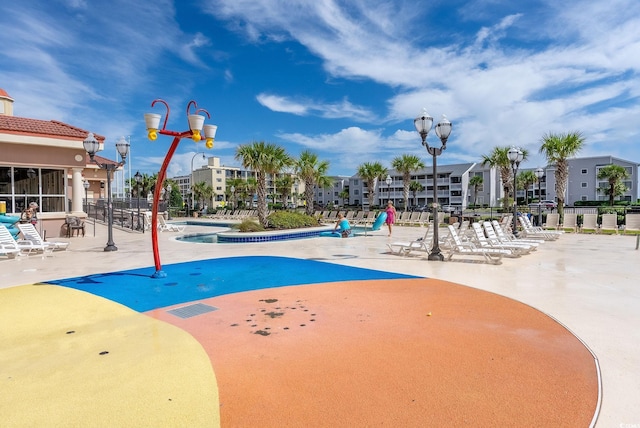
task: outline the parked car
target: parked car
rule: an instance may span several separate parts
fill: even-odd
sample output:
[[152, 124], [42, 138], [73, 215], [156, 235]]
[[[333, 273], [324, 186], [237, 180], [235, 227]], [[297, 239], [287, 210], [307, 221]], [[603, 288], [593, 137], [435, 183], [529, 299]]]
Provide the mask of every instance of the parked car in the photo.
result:
[[543, 207], [541, 208], [552, 209], [557, 208], [557, 204], [555, 201], [549, 200], [544, 200], [542, 201], [528, 204], [530, 208], [536, 208], [539, 206]]
[[445, 205], [441, 207], [443, 211], [449, 213], [460, 212], [461, 210], [461, 206], [455, 205]]
[[414, 206], [412, 209], [412, 211], [418, 211], [420, 212], [429, 211], [431, 210], [431, 206], [429, 205], [417, 205], [419, 206]]

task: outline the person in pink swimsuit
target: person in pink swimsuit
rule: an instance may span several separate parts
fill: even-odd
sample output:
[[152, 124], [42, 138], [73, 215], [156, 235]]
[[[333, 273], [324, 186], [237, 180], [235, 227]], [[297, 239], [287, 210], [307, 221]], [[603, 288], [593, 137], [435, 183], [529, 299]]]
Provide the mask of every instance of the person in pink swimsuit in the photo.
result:
[[389, 230], [389, 235], [387, 236], [391, 236], [392, 232], [392, 225], [394, 224], [396, 215], [396, 210], [394, 206], [393, 207], [393, 202], [389, 200], [387, 204], [386, 211], [387, 217], [385, 221], [387, 225]]

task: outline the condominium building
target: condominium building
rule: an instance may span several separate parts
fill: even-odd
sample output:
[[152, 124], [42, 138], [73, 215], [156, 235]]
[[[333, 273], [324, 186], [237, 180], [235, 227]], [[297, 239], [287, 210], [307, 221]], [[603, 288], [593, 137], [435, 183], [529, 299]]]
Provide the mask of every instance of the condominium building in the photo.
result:
[[[459, 206], [463, 209], [472, 204], [495, 206], [500, 205], [505, 195], [500, 175], [497, 169], [484, 166], [480, 163], [465, 163], [461, 164], [438, 165], [435, 183], [437, 195], [437, 202], [441, 205], [452, 205]], [[597, 178], [600, 169], [611, 164], [623, 166], [630, 176], [624, 181], [626, 192], [616, 199], [634, 202], [638, 200], [638, 163], [610, 156], [598, 156], [568, 159], [569, 173], [564, 205], [572, 205], [579, 201], [597, 201], [608, 200], [608, 196], [603, 190], [608, 187], [608, 182]], [[386, 200], [391, 200], [401, 207], [404, 200], [404, 183], [402, 174], [391, 168], [387, 174], [392, 178], [390, 187], [384, 181], [374, 183], [374, 205], [383, 206]], [[409, 207], [433, 203], [434, 176], [432, 167], [427, 167], [411, 173], [410, 181], [419, 183], [423, 189], [409, 194]], [[555, 165], [543, 166], [544, 175], [539, 183], [531, 184], [526, 191], [527, 199], [557, 200], [555, 185]], [[357, 174], [349, 178], [349, 204], [368, 209], [368, 195], [370, 190], [365, 182]], [[482, 176], [482, 184], [477, 187], [477, 196], [469, 183], [473, 176]], [[519, 189], [516, 194], [519, 199], [525, 199], [525, 190]], [[534, 171], [538, 168], [521, 168], [517, 172]]]

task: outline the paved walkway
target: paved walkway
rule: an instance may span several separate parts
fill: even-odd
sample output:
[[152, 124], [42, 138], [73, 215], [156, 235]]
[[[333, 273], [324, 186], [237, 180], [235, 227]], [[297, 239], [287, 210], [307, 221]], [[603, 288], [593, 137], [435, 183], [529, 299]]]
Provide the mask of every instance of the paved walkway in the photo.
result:
[[[243, 245], [189, 244], [172, 240], [174, 234], [162, 233], [160, 245], [163, 264], [222, 257], [256, 255], [283, 256], [325, 261], [344, 265], [402, 273], [449, 281], [492, 292], [515, 299], [550, 315], [566, 326], [594, 352], [601, 367], [603, 391], [601, 407], [597, 426], [640, 426], [640, 374], [637, 369], [640, 365], [640, 292], [637, 285], [640, 271], [640, 251], [635, 251], [635, 237], [625, 236], [565, 235], [558, 241], [544, 244], [538, 252], [518, 259], [503, 259], [503, 263], [497, 266], [459, 261], [436, 263], [417, 258], [403, 258], [386, 253], [386, 244], [389, 240], [384, 233], [380, 232], [371, 236], [346, 239], [322, 238]], [[118, 271], [154, 265], [149, 236], [115, 231], [115, 241], [120, 250], [110, 254], [102, 252], [106, 239], [106, 230], [98, 224], [94, 238], [91, 224], [85, 238], [72, 238], [69, 250], [45, 257], [33, 256], [16, 260], [0, 260], [0, 284], [2, 288], [94, 273]], [[397, 227], [391, 240], [413, 238], [422, 235], [421, 229]], [[210, 231], [208, 227], [188, 226], [187, 232]], [[0, 357], [8, 348], [4, 340], [0, 346]]]

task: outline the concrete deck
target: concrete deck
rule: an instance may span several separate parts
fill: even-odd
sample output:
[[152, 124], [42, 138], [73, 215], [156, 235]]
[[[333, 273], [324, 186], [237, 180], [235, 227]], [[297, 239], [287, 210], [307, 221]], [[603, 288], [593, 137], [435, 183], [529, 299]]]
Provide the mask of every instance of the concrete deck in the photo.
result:
[[[527, 304], [553, 317], [569, 329], [588, 346], [598, 359], [602, 375], [602, 401], [596, 427], [640, 426], [640, 343], [640, 262], [640, 251], [635, 250], [636, 237], [632, 236], [566, 234], [558, 241], [545, 243], [536, 253], [515, 259], [504, 258], [501, 265], [467, 262], [460, 257], [448, 262], [431, 262], [418, 257], [402, 257], [389, 254], [385, 244], [397, 240], [414, 239], [423, 235], [423, 228], [394, 227], [394, 237], [388, 238], [383, 230], [367, 236], [347, 239], [321, 238], [265, 243], [239, 244], [195, 244], [176, 241], [177, 233], [164, 232], [160, 234], [161, 259], [164, 264], [221, 257], [256, 255], [283, 256], [319, 260], [339, 264], [422, 276], [448, 281], [499, 294]], [[62, 239], [71, 243], [68, 250], [50, 255], [22, 257], [15, 260], [0, 260], [0, 288], [4, 288], [102, 272], [110, 272], [153, 265], [150, 233], [140, 234], [115, 230], [114, 241], [120, 250], [110, 253], [103, 252], [107, 235], [105, 226], [98, 226], [88, 225], [87, 236]], [[213, 232], [211, 227], [189, 225], [184, 233]], [[2, 342], [0, 352], [9, 345]]]

